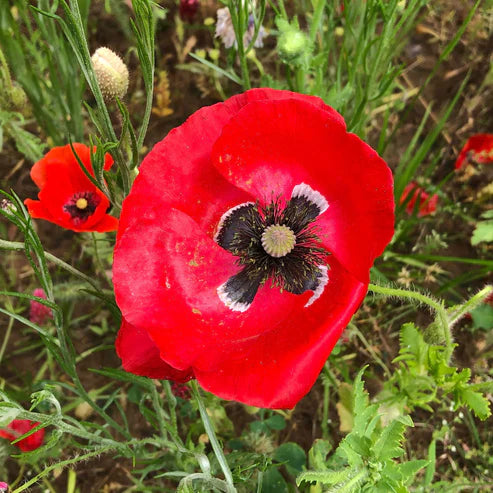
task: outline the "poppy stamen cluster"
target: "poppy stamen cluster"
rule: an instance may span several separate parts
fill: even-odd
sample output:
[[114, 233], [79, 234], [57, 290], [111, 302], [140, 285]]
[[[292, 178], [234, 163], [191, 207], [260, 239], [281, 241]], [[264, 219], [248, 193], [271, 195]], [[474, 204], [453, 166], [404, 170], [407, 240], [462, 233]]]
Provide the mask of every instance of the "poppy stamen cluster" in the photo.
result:
[[[249, 308], [259, 288], [271, 278], [273, 285], [294, 294], [301, 294], [308, 290], [315, 291], [320, 287], [327, 271], [320, 268], [325, 266], [328, 251], [321, 247], [314, 220], [328, 208], [327, 200], [320, 194], [304, 183], [294, 187], [291, 197], [285, 204], [278, 198], [262, 208], [258, 203], [249, 202], [234, 207], [225, 213], [221, 219], [215, 237], [216, 242], [222, 247], [238, 257], [237, 264], [244, 267], [241, 271], [231, 277], [217, 289], [218, 295], [225, 305], [233, 311], [244, 312]], [[310, 304], [317, 299], [312, 297], [307, 303]]]
[[64, 210], [70, 214], [73, 221], [76, 226], [79, 226], [87, 220], [95, 211], [101, 200], [99, 196], [91, 192], [79, 192], [74, 194], [64, 206]]

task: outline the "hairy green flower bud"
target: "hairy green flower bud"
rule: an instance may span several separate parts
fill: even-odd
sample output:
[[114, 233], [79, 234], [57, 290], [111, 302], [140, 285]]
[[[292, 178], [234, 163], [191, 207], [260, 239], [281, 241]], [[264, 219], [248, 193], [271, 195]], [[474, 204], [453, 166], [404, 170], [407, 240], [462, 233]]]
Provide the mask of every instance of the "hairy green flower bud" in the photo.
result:
[[445, 338], [443, 333], [443, 329], [440, 323], [436, 320], [425, 329], [423, 333], [423, 337], [426, 343], [432, 345], [441, 345], [445, 344]]
[[121, 98], [126, 94], [128, 88], [129, 78], [129, 73], [127, 67], [119, 56], [107, 47], [101, 47], [96, 50], [91, 59], [96, 77], [102, 93], [106, 101], [115, 99], [116, 97]]
[[299, 66], [306, 64], [311, 54], [312, 49], [310, 41], [307, 35], [300, 29], [297, 21], [296, 20], [291, 24], [283, 18], [277, 18], [276, 23], [279, 30], [279, 35], [277, 47], [280, 57], [284, 62]]

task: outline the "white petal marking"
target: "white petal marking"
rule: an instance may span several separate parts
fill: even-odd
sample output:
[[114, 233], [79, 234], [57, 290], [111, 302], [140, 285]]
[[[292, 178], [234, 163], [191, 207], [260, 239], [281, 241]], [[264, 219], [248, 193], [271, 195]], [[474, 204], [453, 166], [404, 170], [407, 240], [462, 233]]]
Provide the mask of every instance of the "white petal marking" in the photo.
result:
[[329, 280], [328, 273], [328, 268], [323, 265], [319, 265], [319, 268], [322, 275], [318, 279], [318, 285], [313, 294], [308, 301], [304, 306], [305, 308], [309, 306], [319, 298], [322, 294]]
[[246, 202], [238, 205], [232, 208], [227, 210], [221, 217], [218, 224], [216, 232], [213, 239], [216, 243], [218, 242], [218, 238], [224, 224], [224, 223], [231, 214], [238, 209], [248, 205], [253, 205], [256, 203], [252, 202]]
[[250, 308], [251, 304], [243, 303], [236, 301], [231, 300], [226, 290], [226, 283], [224, 283], [217, 288], [217, 293], [220, 299], [224, 304], [227, 307], [233, 311], [244, 312]]
[[309, 201], [315, 204], [319, 209], [321, 214], [327, 210], [329, 206], [328, 202], [320, 192], [313, 190], [308, 184], [302, 183], [293, 187], [292, 196], [290, 197], [304, 197]]

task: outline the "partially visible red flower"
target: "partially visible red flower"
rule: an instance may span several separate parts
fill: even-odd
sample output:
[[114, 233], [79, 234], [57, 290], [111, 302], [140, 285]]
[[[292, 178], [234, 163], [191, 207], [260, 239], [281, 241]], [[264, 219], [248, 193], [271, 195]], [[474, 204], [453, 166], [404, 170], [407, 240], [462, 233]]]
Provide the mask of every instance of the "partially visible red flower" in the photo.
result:
[[123, 318], [116, 342], [116, 350], [122, 361], [123, 368], [127, 371], [137, 375], [153, 378], [170, 380], [181, 383], [187, 382], [193, 378], [193, 374], [190, 368], [184, 371], [174, 368], [161, 359], [159, 350], [146, 331], [135, 327], [130, 324]]
[[189, 400], [191, 397], [191, 393], [189, 388], [186, 384], [177, 382], [173, 382], [172, 386], [171, 387], [172, 392], [175, 396], [185, 400]]
[[180, 0], [179, 11], [180, 18], [185, 21], [191, 22], [196, 14], [200, 4], [200, 0]]
[[[0, 437], [13, 441], [31, 430], [41, 423], [23, 419], [15, 419], [5, 428], [0, 430]], [[26, 452], [34, 450], [38, 448], [42, 445], [46, 429], [42, 428], [25, 438], [14, 444], [16, 446], [22, 451]]]
[[129, 195], [124, 201], [114, 256], [113, 278], [117, 302], [124, 318], [116, 346], [124, 368], [140, 375], [177, 380], [175, 372], [185, 381], [193, 375], [205, 389], [221, 397], [263, 407], [291, 408], [309, 391], [341, 333], [364, 298], [368, 287], [370, 267], [393, 236], [394, 209], [392, 173], [377, 153], [355, 135], [347, 132], [343, 118], [319, 98], [274, 89], [254, 89], [196, 112], [183, 125], [175, 129], [147, 155]]
[[0, 481], [0, 493], [8, 493], [9, 489], [9, 488], [8, 484], [2, 481], [1, 483]]
[[[70, 145], [56, 147], [50, 150], [41, 160], [34, 164], [31, 170], [31, 178], [40, 189], [38, 194], [39, 202], [28, 198], [24, 202], [33, 218], [45, 219], [67, 229], [79, 232], [95, 231], [100, 232], [115, 231], [118, 226], [118, 219], [105, 213], [110, 205], [108, 198], [89, 180], [80, 167]], [[72, 145], [79, 158], [90, 174], [94, 175], [90, 158], [90, 149], [85, 145], [76, 143]], [[112, 165], [113, 161], [110, 155], [106, 153], [104, 169], [108, 170]]]
[[[430, 195], [414, 182], [410, 182], [405, 188], [402, 194], [400, 201], [401, 204], [407, 201], [406, 208], [406, 212], [411, 215], [415, 208], [417, 200], [418, 201], [417, 210], [418, 217], [421, 217], [435, 213], [438, 201], [438, 194]], [[411, 198], [409, 199], [410, 194]]]
[[[30, 300], [30, 308], [29, 317], [30, 321], [38, 325], [43, 325], [47, 319], [52, 318], [52, 310], [47, 306], [34, 300]], [[47, 299], [46, 295], [43, 289], [39, 288], [34, 290], [33, 295], [40, 298]]]
[[470, 137], [462, 149], [455, 163], [455, 169], [459, 169], [471, 162], [481, 163], [479, 164], [488, 163], [493, 163], [493, 134], [477, 134]]

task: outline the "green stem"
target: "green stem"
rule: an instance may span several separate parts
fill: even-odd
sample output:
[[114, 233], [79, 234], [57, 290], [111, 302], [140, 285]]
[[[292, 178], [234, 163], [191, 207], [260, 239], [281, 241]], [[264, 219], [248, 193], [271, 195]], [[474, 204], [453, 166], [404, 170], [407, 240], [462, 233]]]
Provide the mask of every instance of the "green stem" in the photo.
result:
[[467, 301], [458, 307], [451, 313], [450, 318], [450, 324], [453, 325], [457, 322], [468, 313], [470, 312], [480, 304], [493, 292], [493, 286], [487, 285], [480, 291], [472, 297]]
[[23, 484], [18, 488], [12, 491], [12, 493], [19, 493], [27, 489], [34, 484], [47, 475], [48, 473], [57, 468], [60, 468], [80, 462], [102, 454], [110, 450], [113, 447], [108, 447], [99, 449], [77, 457], [56, 463], [46, 467], [42, 472], [30, 480]]
[[314, 11], [312, 21], [310, 27], [310, 31], [309, 35], [312, 45], [314, 42], [321, 24], [322, 19], [326, 0], [318, 0]]
[[368, 289], [369, 291], [390, 297], [393, 296], [400, 298], [412, 299], [429, 306], [436, 312], [438, 320], [442, 328], [446, 349], [446, 354], [447, 360], [450, 359], [453, 349], [453, 344], [450, 330], [448, 314], [442, 303], [430, 297], [418, 292], [386, 287], [373, 284], [370, 283]]
[[[93, 279], [65, 262], [57, 257], [47, 252], [44, 252], [46, 259], [52, 262], [63, 269], [82, 280], [86, 281], [94, 287], [97, 291], [101, 291], [100, 290], [99, 286], [95, 283]], [[14, 242], [0, 239], [0, 249], [14, 251], [25, 251], [25, 244], [20, 242]]]
[[237, 491], [234, 485], [232, 475], [224, 453], [218, 441], [211, 421], [207, 412], [196, 381], [192, 381], [191, 386], [192, 392], [198, 405], [200, 414], [204, 425], [205, 430], [208, 436], [214, 452], [225, 477], [226, 482], [230, 489], [231, 493], [233, 493]]

